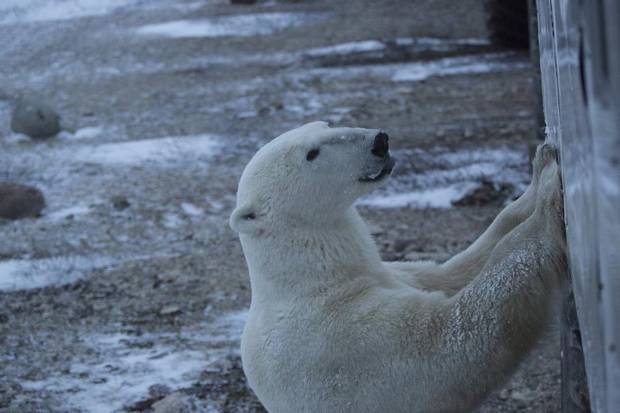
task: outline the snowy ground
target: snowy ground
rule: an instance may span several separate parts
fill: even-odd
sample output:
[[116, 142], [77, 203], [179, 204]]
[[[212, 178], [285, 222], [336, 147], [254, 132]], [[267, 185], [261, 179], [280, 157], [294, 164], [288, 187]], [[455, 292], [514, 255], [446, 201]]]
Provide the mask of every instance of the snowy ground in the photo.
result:
[[[247, 273], [238, 241], [227, 225], [237, 181], [245, 163], [261, 145], [282, 132], [311, 120], [324, 119], [334, 124], [387, 129], [398, 165], [385, 187], [359, 201], [359, 207], [370, 226], [385, 259], [443, 259], [467, 246], [489, 223], [503, 205], [523, 190], [529, 179], [527, 144], [533, 123], [528, 56], [492, 48], [487, 41], [479, 0], [395, 2], [266, 1], [254, 6], [233, 6], [224, 0], [6, 0], [0, 3], [0, 37], [4, 39], [0, 70], [0, 179], [39, 186], [48, 200], [41, 219], [0, 223], [0, 290], [0, 411], [39, 412], [166, 411], [162, 405], [174, 406], [168, 411], [247, 412], [264, 411], [247, 387], [239, 365], [238, 342], [249, 300]], [[489, 399], [481, 412], [558, 411], [558, 352], [554, 332], [526, 362], [513, 381]], [[68, 130], [52, 141], [39, 144], [9, 132], [10, 98], [24, 93], [40, 95], [59, 109]]]
[[183, 330], [173, 333], [149, 334], [136, 335], [119, 332], [120, 326], [107, 333], [96, 332], [79, 338], [99, 353], [97, 358], [83, 357], [73, 361], [67, 374], [53, 375], [42, 380], [26, 381], [21, 384], [28, 391], [50, 391], [65, 395], [64, 403], [67, 407], [95, 413], [103, 413], [120, 410], [125, 406], [140, 401], [152, 386], [166, 386], [172, 389], [187, 387], [200, 380], [200, 375], [203, 370], [213, 368], [214, 363], [232, 354], [238, 354], [238, 342], [245, 320], [246, 311], [231, 313], [211, 321], [208, 325], [199, 326], [196, 330]]

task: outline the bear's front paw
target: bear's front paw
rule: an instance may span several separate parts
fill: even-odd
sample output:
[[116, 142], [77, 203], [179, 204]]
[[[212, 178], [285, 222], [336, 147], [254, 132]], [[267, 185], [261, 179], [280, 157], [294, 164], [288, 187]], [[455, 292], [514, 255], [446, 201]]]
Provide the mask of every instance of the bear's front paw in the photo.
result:
[[563, 197], [561, 183], [560, 169], [558, 164], [554, 161], [543, 168], [540, 177], [540, 181], [537, 193], [537, 201], [541, 210], [542, 211], [549, 212], [563, 219]]
[[537, 181], [545, 167], [552, 162], [557, 164], [558, 154], [557, 148], [553, 145], [548, 143], [543, 143], [537, 147], [536, 153], [533, 162], [533, 179]]

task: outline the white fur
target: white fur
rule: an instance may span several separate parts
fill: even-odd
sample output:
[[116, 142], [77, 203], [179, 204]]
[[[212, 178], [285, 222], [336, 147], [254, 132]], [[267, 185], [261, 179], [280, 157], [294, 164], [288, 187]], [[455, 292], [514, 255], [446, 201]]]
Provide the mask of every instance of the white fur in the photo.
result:
[[[271, 413], [376, 412], [389, 413], [469, 411], [509, 375], [543, 329], [550, 310], [550, 299], [563, 278], [564, 258], [560, 188], [554, 148], [540, 147], [534, 166], [534, 180], [524, 195], [499, 215], [491, 226], [470, 248], [443, 264], [382, 262], [375, 244], [352, 202], [381, 183], [359, 182], [359, 178], [379, 171], [384, 161], [371, 154], [373, 138], [379, 131], [354, 128], [329, 128], [325, 122], [315, 122], [281, 135], [258, 151], [246, 168], [240, 180], [236, 208], [231, 217], [231, 227], [239, 232], [251, 279], [252, 299], [249, 316], [242, 338], [243, 367], [253, 390]], [[312, 161], [305, 160], [308, 150], [320, 148], [320, 155]]]

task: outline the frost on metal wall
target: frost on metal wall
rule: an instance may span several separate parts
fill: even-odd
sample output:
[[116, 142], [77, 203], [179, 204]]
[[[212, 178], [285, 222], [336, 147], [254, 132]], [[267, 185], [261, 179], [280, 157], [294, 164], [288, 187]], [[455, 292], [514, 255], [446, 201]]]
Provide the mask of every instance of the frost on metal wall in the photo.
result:
[[620, 404], [620, 361], [618, 353], [620, 349], [620, 258], [618, 253], [620, 238], [620, 50], [617, 46], [620, 41], [620, 4], [614, 0], [587, 3], [565, 0], [555, 0], [548, 2], [538, 2], [539, 14], [539, 32], [545, 116], [549, 139], [561, 146], [562, 169], [565, 192], [565, 207], [570, 265], [582, 334], [590, 396], [593, 410], [599, 412], [615, 412]]

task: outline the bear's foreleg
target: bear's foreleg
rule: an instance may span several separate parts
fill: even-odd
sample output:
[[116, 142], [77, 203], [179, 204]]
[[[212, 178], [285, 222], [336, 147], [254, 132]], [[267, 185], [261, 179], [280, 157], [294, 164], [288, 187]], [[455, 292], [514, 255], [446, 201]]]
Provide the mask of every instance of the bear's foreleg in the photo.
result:
[[486, 231], [471, 245], [465, 250], [451, 258], [443, 264], [420, 271], [415, 275], [418, 285], [427, 290], [440, 290], [452, 295], [459, 291], [478, 275], [486, 263], [491, 252], [500, 241], [504, 237], [518, 225], [525, 221], [534, 212], [541, 174], [545, 166], [555, 162], [556, 150], [552, 145], [543, 144], [538, 147], [533, 164], [533, 179], [524, 194], [501, 211]]
[[481, 273], [470, 285], [449, 299], [449, 303], [443, 310], [444, 322], [439, 335], [439, 363], [442, 367], [438, 384], [448, 388], [452, 394], [458, 394], [463, 399], [455, 403], [446, 399], [445, 411], [450, 411], [476, 405], [512, 372], [519, 361], [532, 346], [544, 328], [553, 307], [553, 303], [566, 274], [565, 243], [562, 214], [562, 198], [557, 164], [553, 163], [544, 168], [534, 213], [524, 222], [511, 231], [493, 250]]

